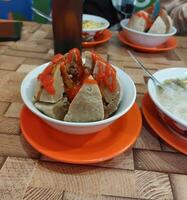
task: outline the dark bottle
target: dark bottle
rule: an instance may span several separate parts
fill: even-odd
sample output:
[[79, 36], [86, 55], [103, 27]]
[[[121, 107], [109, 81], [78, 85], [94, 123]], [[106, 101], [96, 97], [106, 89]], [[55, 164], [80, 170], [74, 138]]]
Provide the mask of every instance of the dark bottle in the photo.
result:
[[52, 21], [53, 26], [54, 46], [54, 50], [55, 54], [60, 53], [64, 54], [68, 52], [69, 50], [73, 48], [78, 48], [81, 52], [82, 31], [82, 19], [83, 1], [85, 0], [52, 0], [52, 13], [53, 23]]

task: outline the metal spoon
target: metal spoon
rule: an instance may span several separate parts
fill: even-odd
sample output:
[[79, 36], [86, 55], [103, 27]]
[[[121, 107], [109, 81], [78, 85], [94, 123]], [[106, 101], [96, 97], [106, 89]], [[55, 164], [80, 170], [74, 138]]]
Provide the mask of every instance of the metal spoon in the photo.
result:
[[154, 84], [163, 89], [164, 89], [163, 86], [163, 84], [156, 78], [144, 67], [143, 63], [136, 58], [131, 51], [127, 50], [128, 53], [131, 57], [143, 70], [151, 79], [154, 83]]

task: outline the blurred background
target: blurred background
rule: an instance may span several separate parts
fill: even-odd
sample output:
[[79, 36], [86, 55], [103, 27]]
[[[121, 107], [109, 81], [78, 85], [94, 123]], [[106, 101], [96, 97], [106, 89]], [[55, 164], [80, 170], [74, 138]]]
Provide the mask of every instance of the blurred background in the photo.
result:
[[50, 2], [51, 0], [9, 0], [0, 0], [0, 18], [3, 19], [10, 19], [31, 21], [35, 21], [41, 23], [48, 23], [48, 20], [45, 19], [36, 14], [32, 11], [32, 7], [33, 7], [39, 10], [43, 13], [47, 15], [50, 15]]
[[[35, 13], [32, 8], [44, 15], [50, 17], [51, 15], [50, 10], [51, 4], [51, 0], [0, 0], [0, 19], [13, 19], [18, 20], [35, 21], [41, 23], [49, 23], [50, 19], [46, 19]], [[83, 13], [92, 14], [100, 16], [105, 18], [110, 21], [111, 29], [119, 29], [119, 21], [124, 18], [124, 14], [117, 12], [118, 8], [117, 2], [131, 2], [134, 0], [84, 0], [84, 6]], [[165, 9], [168, 13], [172, 19], [174, 25], [177, 29], [177, 34], [187, 34], [187, 0], [160, 0], [161, 7]], [[135, 11], [138, 11], [137, 4], [142, 4], [143, 6], [146, 2], [149, 5], [153, 4], [156, 0], [136, 0]], [[129, 9], [126, 10], [129, 12]]]

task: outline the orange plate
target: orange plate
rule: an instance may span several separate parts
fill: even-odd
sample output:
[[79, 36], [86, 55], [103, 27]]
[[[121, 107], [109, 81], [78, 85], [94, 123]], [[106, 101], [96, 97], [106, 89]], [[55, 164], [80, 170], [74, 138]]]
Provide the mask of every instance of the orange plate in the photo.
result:
[[159, 116], [156, 108], [154, 104], [148, 94], [145, 94], [142, 103], [142, 111], [145, 118], [148, 123], [153, 130], [158, 135], [167, 143], [179, 151], [187, 155], [187, 140], [171, 131], [161, 120]]
[[86, 48], [93, 47], [100, 44], [107, 42], [112, 36], [112, 32], [109, 30], [107, 29], [103, 31], [103, 32], [96, 40], [88, 42], [82, 42], [82, 46]]
[[44, 122], [25, 107], [22, 108], [20, 119], [21, 129], [24, 136], [29, 143], [37, 150], [41, 153], [53, 159], [60, 161], [69, 163], [82, 164], [96, 163], [102, 161], [110, 159], [120, 154], [131, 147], [134, 143], [139, 135], [141, 130], [142, 122], [141, 113], [137, 105], [138, 104], [134, 104], [130, 111], [118, 120], [108, 127], [101, 131], [94, 134], [81, 136], [77, 136], [64, 133], [57, 130], [49, 126]]
[[121, 30], [118, 34], [118, 39], [123, 43], [139, 51], [145, 52], [152, 53], [163, 51], [167, 51], [173, 49], [175, 49], [177, 45], [177, 41], [176, 41], [175, 37], [171, 37], [163, 44], [159, 46], [155, 47], [146, 47], [142, 46], [132, 43], [129, 41], [127, 39], [122, 31]]

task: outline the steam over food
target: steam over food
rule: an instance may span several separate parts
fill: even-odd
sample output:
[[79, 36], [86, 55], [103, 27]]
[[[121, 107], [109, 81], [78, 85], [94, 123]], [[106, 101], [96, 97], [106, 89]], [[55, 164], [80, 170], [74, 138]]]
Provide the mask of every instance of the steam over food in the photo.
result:
[[52, 118], [72, 122], [92, 122], [102, 120], [112, 115], [118, 108], [120, 101], [120, 88], [115, 69], [101, 57], [93, 52], [85, 51], [85, 64], [82, 63], [82, 59], [78, 49], [72, 49], [66, 55], [57, 54], [50, 63], [37, 78], [37, 84], [34, 99], [34, 104], [38, 110]]
[[157, 34], [163, 34], [168, 33], [171, 31], [172, 25], [172, 20], [165, 10], [163, 9], [161, 9], [159, 15], [155, 18], [157, 19], [153, 20], [152, 13], [153, 12], [152, 9], [147, 9], [149, 10], [141, 11], [140, 11], [136, 13], [130, 18], [127, 26], [132, 29], [142, 32], [145, 32]]

